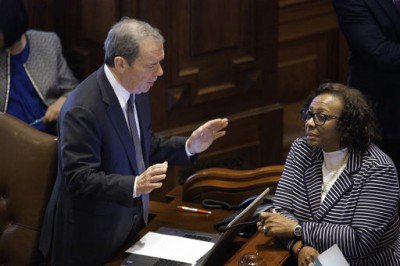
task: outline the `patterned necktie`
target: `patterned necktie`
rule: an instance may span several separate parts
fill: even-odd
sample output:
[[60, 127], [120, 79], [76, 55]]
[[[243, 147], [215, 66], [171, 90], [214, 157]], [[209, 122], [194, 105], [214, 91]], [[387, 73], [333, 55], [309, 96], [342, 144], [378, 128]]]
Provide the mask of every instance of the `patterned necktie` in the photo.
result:
[[[134, 144], [138, 174], [139, 175], [145, 171], [145, 164], [144, 162], [142, 148], [138, 133], [138, 130], [134, 113], [134, 106], [135, 102], [133, 93], [131, 94], [127, 104], [127, 115], [131, 134]], [[142, 194], [141, 197], [142, 198], [143, 216], [144, 223], [147, 224], [148, 220], [149, 206], [149, 194]]]

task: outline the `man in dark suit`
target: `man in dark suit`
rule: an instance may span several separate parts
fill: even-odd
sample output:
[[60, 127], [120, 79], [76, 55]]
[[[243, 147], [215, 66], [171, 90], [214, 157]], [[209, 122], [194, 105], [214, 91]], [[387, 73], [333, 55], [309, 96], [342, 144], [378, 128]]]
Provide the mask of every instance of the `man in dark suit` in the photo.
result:
[[349, 85], [363, 91], [368, 97], [375, 107], [383, 138], [381, 145], [383, 150], [394, 160], [399, 172], [400, 168], [400, 106], [399, 102], [400, 98], [400, 0], [333, 0], [333, 4], [338, 18], [339, 25], [346, 38], [350, 48], [350, 53], [349, 64], [350, 68], [349, 77]]
[[166, 177], [167, 161], [174, 164], [189, 164], [192, 156], [207, 149], [215, 139], [223, 136], [228, 123], [227, 119], [217, 119], [209, 121], [193, 132], [189, 138], [177, 137], [166, 139], [152, 135], [150, 105], [148, 92], [154, 83], [163, 73], [160, 63], [164, 59], [163, 38], [157, 30], [141, 20], [123, 19], [112, 27], [105, 42], [105, 65], [92, 74], [77, 87], [67, 100], [60, 114], [59, 135], [59, 166], [57, 179], [46, 213], [40, 244], [41, 251], [46, 254], [52, 241], [53, 246], [51, 255], [52, 265], [101, 265], [110, 260], [129, 238], [135, 235], [140, 228], [147, 223], [149, 203], [149, 192], [162, 186], [162, 182]]

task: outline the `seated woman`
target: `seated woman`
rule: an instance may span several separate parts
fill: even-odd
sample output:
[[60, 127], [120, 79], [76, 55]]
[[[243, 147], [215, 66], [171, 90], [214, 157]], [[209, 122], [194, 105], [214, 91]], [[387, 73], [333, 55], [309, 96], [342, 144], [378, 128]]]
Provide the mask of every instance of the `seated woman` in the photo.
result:
[[60, 41], [56, 34], [31, 30], [27, 31], [28, 27], [28, 15], [21, 0], [0, 0], [0, 7], [0, 112], [6, 112], [32, 125], [38, 129], [50, 133], [55, 133], [55, 124], [60, 110], [67, 96], [78, 83], [68, 66], [63, 56]]
[[400, 265], [400, 244], [398, 207], [399, 201], [399, 186], [396, 171], [392, 160], [375, 145], [378, 135], [373, 113], [365, 98], [360, 91], [338, 84], [322, 84], [316, 91], [311, 94], [302, 111], [305, 128], [306, 137], [295, 140], [290, 150], [277, 190], [274, 203], [275, 211], [271, 213], [262, 213], [261, 218], [266, 219], [259, 224], [259, 229], [266, 229], [269, 235], [279, 237], [298, 258], [298, 265], [313, 265], [314, 259], [336, 243], [350, 265]]

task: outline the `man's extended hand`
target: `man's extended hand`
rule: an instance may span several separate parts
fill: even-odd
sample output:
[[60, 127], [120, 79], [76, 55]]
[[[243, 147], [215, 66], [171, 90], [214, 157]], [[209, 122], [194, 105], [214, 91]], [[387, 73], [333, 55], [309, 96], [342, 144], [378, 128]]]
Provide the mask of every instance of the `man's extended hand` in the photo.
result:
[[46, 112], [42, 119], [43, 123], [47, 123], [52, 122], [57, 120], [60, 112], [61, 108], [66, 100], [67, 98], [64, 96], [59, 97], [54, 103], [50, 105], [46, 111]]
[[137, 177], [138, 179], [136, 183], [136, 193], [139, 195], [147, 193], [149, 193], [153, 190], [162, 186], [162, 181], [166, 178], [166, 174], [168, 166], [168, 162], [166, 162], [159, 164], [155, 164], [146, 169], [141, 175]]
[[227, 117], [222, 119], [217, 119], [211, 120], [202, 125], [192, 133], [188, 140], [187, 144], [188, 150], [191, 154], [196, 154], [202, 152], [210, 147], [211, 144], [217, 139], [225, 135], [227, 131], [220, 131], [228, 126], [228, 121]]

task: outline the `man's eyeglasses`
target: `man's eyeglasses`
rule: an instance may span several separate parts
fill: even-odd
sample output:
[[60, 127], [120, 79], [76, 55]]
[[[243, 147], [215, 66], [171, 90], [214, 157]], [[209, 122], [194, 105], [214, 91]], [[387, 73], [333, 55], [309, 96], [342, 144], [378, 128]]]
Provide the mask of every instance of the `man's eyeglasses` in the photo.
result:
[[306, 122], [311, 118], [313, 118], [315, 125], [320, 126], [324, 125], [327, 120], [335, 119], [339, 119], [341, 117], [330, 115], [328, 115], [320, 113], [313, 113], [310, 111], [304, 111], [306, 112], [302, 112], [302, 118], [304, 122]]

